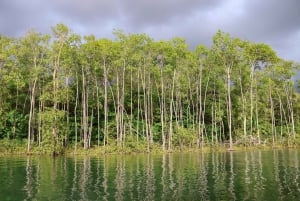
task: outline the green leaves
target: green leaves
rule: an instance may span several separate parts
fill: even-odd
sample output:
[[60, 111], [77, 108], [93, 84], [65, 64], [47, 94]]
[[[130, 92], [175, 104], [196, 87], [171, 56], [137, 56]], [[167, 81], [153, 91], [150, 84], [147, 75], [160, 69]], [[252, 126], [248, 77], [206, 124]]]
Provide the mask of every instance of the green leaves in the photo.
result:
[[[66, 25], [58, 24], [52, 27], [52, 35], [45, 35], [32, 30], [19, 38], [8, 38], [0, 35], [0, 138], [16, 136], [24, 138], [29, 123], [31, 134], [30, 139], [36, 141], [40, 140], [41, 145], [54, 150], [57, 143], [63, 148], [69, 141], [74, 142], [76, 132], [79, 137], [76, 142], [82, 140], [93, 145], [96, 141], [101, 145], [104, 138], [113, 145], [115, 141], [123, 145], [127, 142], [132, 145], [142, 139], [144, 145], [162, 142], [164, 137], [172, 143], [185, 146], [209, 139], [228, 139], [232, 129], [232, 140], [243, 130], [245, 135], [256, 135], [263, 127], [263, 137], [270, 137], [268, 133], [275, 126], [282, 126], [282, 130], [291, 130], [293, 123], [296, 131], [300, 129], [298, 95], [293, 88], [292, 79], [299, 66], [293, 62], [278, 58], [276, 52], [267, 44], [245, 41], [231, 36], [219, 30], [213, 37], [213, 43], [210, 48], [200, 45], [194, 50], [190, 50], [184, 38], [176, 37], [170, 40], [155, 41], [146, 34], [128, 34], [118, 30], [114, 32], [115, 39], [97, 38], [93, 35], [81, 36], [71, 31]], [[271, 98], [274, 109], [270, 112]], [[292, 123], [292, 116], [296, 118]], [[167, 139], [167, 135], [174, 138]]]

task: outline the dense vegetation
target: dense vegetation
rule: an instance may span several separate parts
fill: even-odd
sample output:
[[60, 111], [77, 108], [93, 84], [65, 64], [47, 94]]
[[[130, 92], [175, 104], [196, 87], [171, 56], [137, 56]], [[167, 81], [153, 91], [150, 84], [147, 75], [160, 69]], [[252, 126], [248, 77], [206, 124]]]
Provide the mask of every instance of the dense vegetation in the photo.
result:
[[300, 100], [292, 78], [298, 67], [295, 63], [280, 59], [269, 45], [241, 40], [219, 30], [213, 37], [213, 45], [209, 48], [202, 45], [191, 51], [183, 38], [175, 38], [169, 41], [155, 41], [145, 34], [125, 34], [121, 31], [114, 31], [116, 39], [97, 39], [93, 36], [80, 36], [71, 32], [65, 25], [59, 24], [52, 28], [52, 35], [46, 35], [30, 30], [24, 37], [12, 38], [0, 35], [0, 138], [6, 143], [22, 140], [27, 143], [28, 153], [34, 148], [59, 152], [67, 147], [88, 149], [93, 146], [141, 149], [149, 151], [154, 147], [160, 146], [164, 150], [171, 150], [175, 147], [197, 147], [227, 143], [231, 149], [234, 144], [253, 145], [265, 143], [292, 146], [296, 145], [300, 129]]

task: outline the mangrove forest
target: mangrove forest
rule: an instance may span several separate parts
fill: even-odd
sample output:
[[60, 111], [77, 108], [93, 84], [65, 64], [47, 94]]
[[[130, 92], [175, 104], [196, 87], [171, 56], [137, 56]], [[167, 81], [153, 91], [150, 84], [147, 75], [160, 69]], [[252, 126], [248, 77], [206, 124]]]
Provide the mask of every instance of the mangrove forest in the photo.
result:
[[231, 150], [235, 145], [244, 146], [257, 146], [261, 145], [295, 147], [300, 141], [300, 96], [297, 91], [299, 82], [296, 75], [300, 64], [280, 58], [274, 50], [267, 44], [248, 41], [233, 37], [219, 30], [212, 38], [212, 43], [210, 47], [199, 45], [192, 50], [183, 38], [178, 37], [168, 40], [155, 40], [145, 34], [132, 34], [117, 30], [113, 31], [114, 39], [104, 38], [97, 38], [93, 35], [82, 36], [73, 32], [64, 24], [53, 25], [51, 34], [44, 34], [31, 30], [21, 37], [9, 37], [0, 34], [0, 152], [22, 146], [25, 153], [36, 151], [54, 153], [62, 153], [67, 149], [76, 151], [78, 149], [89, 150], [96, 147], [147, 152], [157, 149], [164, 151], [189, 148], [200, 149], [207, 146], [225, 146]]

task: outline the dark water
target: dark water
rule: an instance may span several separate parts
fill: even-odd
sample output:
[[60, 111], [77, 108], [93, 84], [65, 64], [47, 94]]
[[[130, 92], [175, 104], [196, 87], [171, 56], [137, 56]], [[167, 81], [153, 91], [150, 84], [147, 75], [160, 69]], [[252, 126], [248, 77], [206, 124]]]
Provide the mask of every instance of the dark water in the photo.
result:
[[196, 153], [153, 155], [120, 155], [92, 157], [59, 157], [55, 158], [49, 157], [0, 157], [0, 200], [100, 200], [231, 200], [289, 200], [300, 200], [300, 173], [299, 164], [300, 150], [276, 150], [272, 151], [233, 152], [219, 153]]

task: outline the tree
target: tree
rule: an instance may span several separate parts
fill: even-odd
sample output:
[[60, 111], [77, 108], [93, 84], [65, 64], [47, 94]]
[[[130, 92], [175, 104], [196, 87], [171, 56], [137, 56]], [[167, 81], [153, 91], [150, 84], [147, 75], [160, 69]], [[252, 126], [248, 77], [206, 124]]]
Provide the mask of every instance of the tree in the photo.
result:
[[[25, 68], [27, 72], [31, 72], [28, 75], [28, 82], [30, 97], [30, 101], [29, 114], [28, 123], [27, 152], [30, 153], [30, 146], [31, 142], [34, 138], [34, 130], [36, 129], [34, 125], [35, 117], [35, 111], [36, 93], [37, 83], [44, 69], [47, 60], [46, 55], [48, 54], [49, 40], [50, 37], [47, 35], [43, 35], [32, 30], [27, 33], [25, 37], [20, 39], [20, 46], [19, 50], [20, 54], [20, 61], [23, 65], [25, 64], [24, 68]], [[40, 136], [38, 136], [39, 141], [40, 143]]]
[[215, 145], [229, 141], [229, 150], [233, 149], [233, 144], [259, 144], [263, 141], [272, 140], [274, 147], [277, 143], [280, 130], [280, 144], [292, 146], [297, 142], [299, 127], [299, 95], [293, 84], [293, 76], [298, 67], [295, 63], [279, 58], [269, 45], [241, 40], [221, 31], [217, 32], [213, 38], [213, 43], [210, 48], [200, 45], [193, 51], [189, 50], [185, 40], [181, 38], [175, 38], [171, 40], [155, 41], [145, 34], [127, 34], [121, 31], [114, 31], [116, 39], [97, 38], [92, 35], [82, 37], [73, 33], [63, 23], [52, 27], [52, 35], [50, 36], [31, 31], [19, 38], [8, 38], [0, 35], [0, 83], [2, 87], [0, 93], [0, 138], [15, 139], [27, 139], [27, 153], [37, 141], [40, 150], [46, 150], [57, 154], [74, 142], [77, 151], [79, 141], [85, 150], [94, 145], [101, 146], [116, 145], [120, 148], [142, 149], [149, 152], [156, 146], [161, 146], [164, 151], [170, 151], [177, 146], [191, 146], [204, 147], [205, 143]]
[[[262, 68], [266, 65], [268, 65], [268, 63], [275, 62], [276, 58], [277, 58], [276, 54], [271, 48], [271, 47], [265, 44], [259, 43], [258, 44], [254, 43], [248, 43], [250, 42], [246, 43], [244, 48], [245, 50], [245, 57], [246, 61], [250, 67], [250, 135], [254, 134], [253, 133], [253, 122], [257, 122], [256, 123], [256, 130], [259, 141], [260, 141], [259, 127], [258, 112], [256, 112], [256, 116], [255, 121], [254, 120], [254, 95], [256, 99], [257, 101], [257, 91], [254, 92], [254, 89], [257, 89], [256, 84], [257, 86], [257, 80], [255, 72], [256, 71]], [[255, 111], [258, 111], [257, 107]]]
[[58, 105], [60, 101], [59, 91], [59, 79], [58, 74], [60, 70], [61, 66], [61, 59], [63, 51], [63, 48], [67, 41], [69, 33], [69, 31], [68, 27], [62, 24], [58, 24], [54, 27], [52, 27], [52, 30], [54, 38], [52, 49], [52, 59], [53, 63], [52, 74], [52, 89], [51, 96], [52, 102], [53, 104], [48, 117], [53, 119], [51, 121], [52, 126], [53, 148], [53, 154], [57, 154], [57, 146], [59, 142], [59, 119], [63, 117], [64, 115], [64, 111], [60, 110], [59, 111]]
[[229, 144], [229, 148], [231, 151], [233, 147], [232, 134], [232, 102], [231, 93], [232, 79], [231, 77], [233, 68], [236, 67], [239, 57], [238, 59], [238, 54], [240, 42], [240, 40], [232, 38], [231, 38], [229, 34], [226, 34], [220, 31], [219, 30], [213, 38], [213, 43], [212, 50], [216, 55], [217, 62], [220, 66], [226, 68], [224, 69], [226, 77], [225, 79], [226, 85], [226, 89], [227, 97], [226, 95], [227, 105], [227, 120], [228, 124]]

